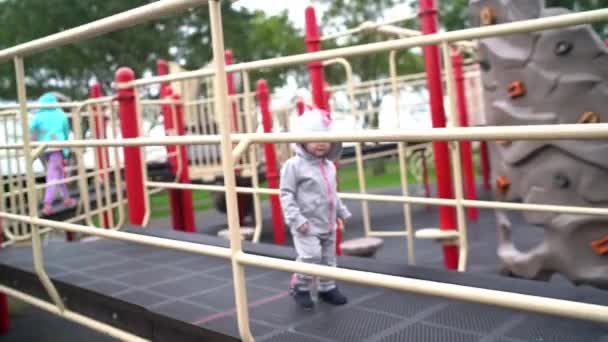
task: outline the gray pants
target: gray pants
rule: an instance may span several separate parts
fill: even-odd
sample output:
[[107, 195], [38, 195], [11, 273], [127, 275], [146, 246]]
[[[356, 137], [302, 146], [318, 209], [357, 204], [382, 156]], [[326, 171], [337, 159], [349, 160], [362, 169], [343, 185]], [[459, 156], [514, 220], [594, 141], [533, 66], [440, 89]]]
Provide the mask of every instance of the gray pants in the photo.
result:
[[[331, 266], [336, 267], [336, 262], [335, 246], [336, 240], [335, 232], [319, 235], [311, 235], [313, 234], [304, 235], [294, 232], [294, 243], [297, 254], [297, 261], [307, 263]], [[296, 291], [312, 291], [311, 283], [314, 277], [304, 274], [294, 274], [292, 285]], [[335, 281], [327, 279], [320, 278], [319, 281], [318, 291], [323, 292], [328, 291], [336, 287]]]

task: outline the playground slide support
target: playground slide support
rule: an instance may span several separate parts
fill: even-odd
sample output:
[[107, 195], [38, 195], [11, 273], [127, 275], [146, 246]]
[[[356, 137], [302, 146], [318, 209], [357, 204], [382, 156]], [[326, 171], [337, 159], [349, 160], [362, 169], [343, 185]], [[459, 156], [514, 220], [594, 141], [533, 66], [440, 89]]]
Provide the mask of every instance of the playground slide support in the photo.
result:
[[[256, 93], [262, 116], [262, 122], [264, 133], [271, 133], [273, 125], [272, 122], [272, 115], [270, 109], [270, 98], [267, 80], [262, 79], [257, 81], [256, 88]], [[273, 143], [265, 143], [264, 148], [266, 161], [268, 185], [272, 189], [279, 189], [279, 173], [277, 163], [275, 147]], [[282, 211], [279, 199], [277, 195], [271, 195], [270, 199], [273, 225], [274, 239], [275, 243], [279, 245], [285, 244], [285, 235], [282, 217]]]
[[[183, 230], [187, 232], [196, 232], [194, 213], [193, 200], [192, 191], [186, 190], [182, 190], [179, 194], [180, 213], [182, 218]], [[189, 160], [186, 145], [181, 145], [176, 148], [178, 161], [180, 167], [177, 176], [178, 183], [189, 184], [190, 182], [189, 169]], [[184, 116], [183, 105], [181, 97], [179, 94], [173, 94], [172, 99], [178, 103], [175, 106], [175, 118], [174, 127], [178, 136], [184, 136], [185, 134]]]
[[[143, 226], [146, 220], [146, 209], [147, 201], [145, 197], [145, 190], [143, 174], [142, 154], [142, 150], [141, 146], [126, 146], [122, 149], [124, 154], [126, 193], [127, 193], [129, 214], [129, 224]], [[119, 114], [122, 137], [126, 139], [139, 137], [139, 119], [137, 112], [135, 93], [135, 88], [131, 88], [117, 89], [117, 100], [119, 104]], [[129, 82], [135, 79], [135, 74], [133, 70], [127, 67], [121, 67], [116, 71], [115, 78], [116, 82]]]
[[[463, 60], [461, 52], [457, 51], [452, 51], [452, 67], [453, 65], [457, 106], [458, 108], [458, 118], [457, 122], [460, 127], [468, 127], [469, 125], [466, 97], [466, 93], [464, 83], [465, 80], [463, 70]], [[473, 165], [471, 141], [461, 141], [460, 144], [465, 195], [467, 199], [473, 200], [477, 199], [474, 170]], [[467, 209], [468, 218], [475, 223], [478, 219], [478, 212], [477, 208], [471, 207]]]
[[[433, 128], [442, 128], [446, 126], [445, 110], [443, 104], [443, 93], [438, 45], [426, 45], [423, 49], [429, 94]], [[438, 198], [453, 199], [452, 179], [450, 167], [449, 150], [448, 145], [446, 141], [435, 141], [433, 145]], [[438, 21], [438, 12], [436, 8], [434, 0], [420, 0], [419, 3], [420, 12], [419, 13], [423, 35], [431, 35], [437, 33]], [[439, 221], [440, 229], [445, 230], [455, 230], [457, 226], [456, 223], [456, 213], [454, 208], [443, 206], [439, 208]], [[443, 245], [444, 265], [445, 269], [456, 269], [458, 265], [458, 250], [456, 246]]]
[[[193, 206], [192, 192], [177, 189], [173, 189], [168, 192], [173, 230], [192, 232], [196, 231]], [[166, 135], [185, 136], [185, 129], [183, 113], [183, 107], [179, 94], [173, 94], [172, 89], [167, 82], [161, 83], [160, 96], [162, 100], [170, 99], [174, 100], [174, 104], [162, 104], [161, 109]], [[188, 168], [188, 158], [186, 146], [167, 145], [168, 160], [172, 170], [178, 182], [186, 184], [190, 183]], [[168, 75], [168, 64], [166, 60], [161, 59], [157, 61], [157, 75]]]

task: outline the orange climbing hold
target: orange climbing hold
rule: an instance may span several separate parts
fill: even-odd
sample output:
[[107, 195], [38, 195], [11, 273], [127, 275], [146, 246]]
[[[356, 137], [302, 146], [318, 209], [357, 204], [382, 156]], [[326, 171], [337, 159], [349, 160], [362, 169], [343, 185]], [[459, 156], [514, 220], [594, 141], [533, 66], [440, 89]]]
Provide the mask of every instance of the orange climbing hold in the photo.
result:
[[496, 24], [496, 15], [495, 11], [492, 7], [486, 6], [481, 10], [480, 14], [480, 18], [481, 24], [485, 26], [492, 25]]
[[584, 124], [593, 123], [600, 123], [601, 121], [599, 114], [595, 112], [589, 111], [588, 112], [584, 112], [579, 119], [578, 123]]
[[499, 176], [496, 181], [496, 185], [499, 192], [504, 195], [508, 190], [510, 186], [510, 180], [505, 176]]
[[592, 241], [591, 243], [591, 247], [593, 251], [597, 254], [601, 256], [606, 255], [608, 254], [608, 235], [605, 236], [605, 237], [599, 240]]
[[522, 81], [514, 81], [509, 85], [508, 89], [508, 93], [511, 98], [515, 98], [520, 97], [525, 95], [525, 87]]

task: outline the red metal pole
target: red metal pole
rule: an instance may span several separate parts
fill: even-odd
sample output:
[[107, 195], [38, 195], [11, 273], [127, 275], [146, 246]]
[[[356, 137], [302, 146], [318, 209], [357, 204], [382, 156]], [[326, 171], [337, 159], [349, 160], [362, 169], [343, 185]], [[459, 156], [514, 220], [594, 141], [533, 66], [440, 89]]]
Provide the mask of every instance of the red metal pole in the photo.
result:
[[[324, 85], [325, 85], [322, 62], [318, 61], [309, 62], [308, 66], [312, 92], [313, 104], [319, 108], [329, 110], [326, 105], [327, 105], [324, 94]], [[305, 40], [307, 52], [316, 52], [320, 50], [321, 44], [319, 32], [316, 17], [314, 6], [308, 6], [305, 11], [305, 25], [306, 35]]]
[[[171, 189], [168, 191], [169, 205], [171, 212], [171, 219], [173, 230], [184, 230], [185, 225], [184, 220], [185, 215], [182, 213], [181, 198], [181, 190], [177, 189]], [[171, 135], [175, 125], [173, 121], [173, 106], [171, 105], [163, 104], [161, 107], [163, 115], [163, 121], [166, 135]], [[166, 145], [168, 160], [172, 174], [176, 176], [177, 170], [177, 147], [173, 145]], [[167, 82], [162, 82], [160, 90], [160, 99], [172, 99], [172, 90]], [[160, 76], [168, 74], [168, 65], [167, 61], [160, 59], [157, 62], [157, 74]]]
[[[329, 112], [329, 98], [327, 95], [326, 97], [324, 76], [322, 63], [319, 61], [313, 61], [308, 64], [312, 95], [314, 105]], [[307, 52], [316, 52], [321, 50], [321, 42], [314, 6], [308, 6], [305, 11], [305, 29], [306, 35], [305, 40]], [[341, 230], [338, 229], [336, 236], [336, 254], [341, 256], [340, 244], [342, 239]], [[336, 162], [336, 177], [338, 177], [337, 166], [338, 166]]]
[[[432, 114], [432, 122], [434, 128], [445, 127], [445, 114], [443, 104], [443, 94], [438, 46], [434, 45], [424, 47], [424, 55], [428, 87], [430, 95], [430, 103]], [[438, 193], [439, 198], [453, 199], [453, 192], [450, 167], [449, 152], [447, 142], [442, 141], [433, 143]], [[420, 0], [420, 13], [421, 25], [423, 34], [432, 34], [437, 32], [437, 13], [434, 0]], [[456, 218], [455, 209], [451, 207], [443, 206], [439, 208], [440, 214], [440, 228], [443, 230], [456, 230]], [[458, 248], [455, 246], [443, 246], [444, 262], [444, 266], [448, 269], [456, 269], [458, 262]]]
[[[459, 120], [460, 127], [469, 127], [468, 114], [466, 101], [465, 84], [464, 86], [463, 59], [461, 53], [453, 53], [452, 61], [456, 86], [456, 90]], [[460, 145], [465, 195], [466, 199], [477, 200], [472, 154], [471, 141], [461, 141]], [[472, 221], [478, 221], [478, 209], [470, 206], [467, 211], [469, 219]]]
[[[133, 225], [143, 225], [146, 211], [144, 193], [143, 166], [141, 148], [137, 146], [131, 147], [123, 147], [125, 167], [125, 178], [129, 215], [129, 223]], [[120, 122], [122, 137], [126, 139], [139, 137], [139, 120], [135, 100], [135, 93], [134, 88], [117, 89], [117, 98], [119, 105]], [[115, 74], [116, 83], [124, 83], [132, 81], [136, 78], [133, 70], [127, 67], [121, 67]]]
[[[256, 86], [256, 92], [262, 116], [262, 121], [264, 132], [268, 133], [272, 132], [272, 119], [270, 109], [270, 99], [268, 86], [266, 80], [258, 80]], [[270, 199], [271, 203], [272, 218], [275, 243], [281, 245], [285, 243], [284, 229], [282, 217], [282, 211], [279, 199], [277, 195], [271, 195]], [[279, 189], [279, 177], [276, 156], [275, 148], [273, 144], [267, 143], [264, 146], [267, 170], [268, 185], [272, 189]]]
[[[101, 147], [96, 147], [96, 153], [97, 163], [100, 170], [102, 170], [100, 179], [102, 183], [109, 181], [109, 177], [107, 171], [109, 164], [109, 157], [107, 148]], [[96, 105], [92, 105], [93, 112], [95, 135], [98, 139], [106, 139], [106, 128], [107, 120], [104, 115], [103, 111], [99, 112]], [[93, 99], [100, 98], [102, 94], [101, 84], [95, 80], [90, 87], [90, 98]], [[104, 228], [110, 228], [109, 216], [106, 210], [102, 215], [102, 224]]]
[[8, 303], [7, 296], [4, 294], [0, 294], [0, 335], [4, 335], [8, 333], [10, 329], [10, 321]]
[[[173, 229], [182, 231], [185, 225], [183, 220], [184, 216], [182, 212], [181, 201], [181, 189], [170, 189], [168, 193], [171, 212], [172, 225]], [[173, 119], [174, 113], [177, 115], [177, 110], [175, 106], [171, 105], [163, 105], [163, 119], [166, 135], [172, 135], [175, 128], [175, 124]], [[175, 176], [177, 175], [178, 167], [178, 150], [177, 146], [171, 145], [167, 145], [168, 160], [171, 172]], [[161, 90], [162, 98], [165, 99], [172, 99], [173, 94], [172, 89], [168, 86], [162, 86]]]
[[[5, 335], [9, 332], [10, 328], [10, 319], [8, 303], [7, 297], [4, 293], [0, 293], [0, 335]], [[4, 238], [2, 226], [2, 221], [0, 218], [0, 247]]]
[[[164, 127], [165, 127], [166, 135], [170, 135], [175, 125], [173, 122], [173, 109], [172, 105], [164, 104], [160, 107], [162, 108]], [[175, 174], [177, 167], [177, 161], [175, 157], [176, 151], [176, 146], [172, 145], [167, 145], [167, 152], [170, 156], [168, 159], [173, 173]], [[171, 99], [173, 94], [172, 93], [172, 89], [167, 82], [162, 82], [160, 90], [160, 99]], [[159, 76], [168, 75], [168, 64], [166, 60], [159, 59], [157, 62], [157, 73]]]
[[480, 144], [480, 156], [481, 168], [483, 180], [483, 186], [486, 191], [491, 190], [490, 181], [490, 169], [489, 154], [486, 141], [482, 141]]
[[[189, 232], [196, 232], [192, 192], [191, 190], [180, 190], [179, 195], [180, 212], [182, 216], [182, 230]], [[180, 174], [178, 175], [180, 183], [188, 184], [190, 183], [189, 172], [189, 162], [186, 145], [180, 145], [177, 149], [178, 153], [178, 157], [182, 165]], [[177, 121], [174, 126], [177, 131], [177, 135], [181, 136], [185, 136], [185, 128], [184, 121], [183, 106], [181, 103], [181, 98], [179, 94], [174, 94], [172, 98], [177, 101], [180, 101], [180, 104], [176, 105], [176, 119]]]
[[296, 100], [296, 108], [298, 116], [300, 116], [304, 113], [305, 109], [305, 106], [304, 101], [301, 97], [297, 97]]

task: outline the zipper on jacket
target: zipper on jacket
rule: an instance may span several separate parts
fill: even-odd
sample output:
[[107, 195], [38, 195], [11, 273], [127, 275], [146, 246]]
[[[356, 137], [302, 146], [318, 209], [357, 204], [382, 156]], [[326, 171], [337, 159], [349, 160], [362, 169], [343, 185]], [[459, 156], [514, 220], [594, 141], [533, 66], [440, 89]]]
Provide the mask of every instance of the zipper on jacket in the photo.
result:
[[329, 200], [330, 206], [329, 204], [328, 221], [328, 226], [330, 233], [333, 229], [333, 225], [332, 212], [334, 204], [333, 193], [331, 189], [331, 184], [325, 168], [325, 160], [321, 160], [320, 167], [322, 175], [326, 185]]

